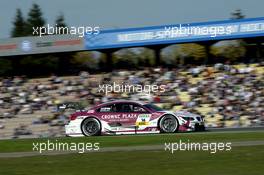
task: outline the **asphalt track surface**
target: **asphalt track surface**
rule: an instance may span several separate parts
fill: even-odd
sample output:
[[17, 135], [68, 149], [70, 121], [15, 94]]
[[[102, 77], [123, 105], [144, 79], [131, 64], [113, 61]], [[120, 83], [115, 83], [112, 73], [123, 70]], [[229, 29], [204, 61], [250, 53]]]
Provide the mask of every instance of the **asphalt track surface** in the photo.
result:
[[[71, 154], [83, 154], [101, 152], [120, 152], [141, 151], [165, 151], [165, 145], [145, 145], [143, 146], [133, 146], [117, 147], [113, 147], [101, 148], [97, 151], [91, 151], [83, 153], [79, 153], [76, 151], [52, 151], [48, 152], [48, 151], [40, 153], [36, 151], [26, 152], [18, 152], [4, 153], [0, 153], [0, 158], [16, 158], [21, 157], [42, 156], [58, 155]], [[227, 133], [234, 132], [254, 132], [258, 131], [262, 132], [264, 131], [264, 127], [257, 127], [251, 128], [253, 127], [249, 128], [224, 128], [218, 129], [208, 128], [207, 132], [204, 132], [205, 134], [219, 132]], [[253, 146], [264, 145], [264, 141], [260, 141], [246, 141], [232, 142], [232, 147], [245, 146]], [[201, 132], [198, 133], [201, 134]]]

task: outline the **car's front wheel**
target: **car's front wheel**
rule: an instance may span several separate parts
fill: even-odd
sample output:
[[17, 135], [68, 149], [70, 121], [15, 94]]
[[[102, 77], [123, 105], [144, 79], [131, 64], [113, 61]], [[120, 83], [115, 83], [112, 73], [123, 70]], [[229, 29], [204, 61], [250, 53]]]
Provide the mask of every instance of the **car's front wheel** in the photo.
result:
[[159, 122], [159, 126], [161, 133], [172, 133], [177, 131], [179, 126], [179, 123], [175, 116], [167, 114], [168, 115], [165, 115], [161, 118]]
[[81, 127], [82, 133], [86, 136], [93, 136], [100, 135], [101, 133], [101, 125], [99, 121], [97, 119], [93, 118], [88, 118], [86, 119], [82, 122]]

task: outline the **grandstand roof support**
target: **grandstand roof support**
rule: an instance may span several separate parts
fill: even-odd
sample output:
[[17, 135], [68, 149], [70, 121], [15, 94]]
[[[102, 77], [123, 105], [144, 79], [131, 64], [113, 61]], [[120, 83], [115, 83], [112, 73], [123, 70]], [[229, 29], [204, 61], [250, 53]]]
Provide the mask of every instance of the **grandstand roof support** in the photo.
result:
[[256, 51], [256, 61], [261, 61], [259, 62], [263, 61], [263, 57], [262, 50], [263, 46], [262, 43], [264, 43], [264, 37], [257, 37], [253, 38], [247, 38], [243, 39], [244, 43], [245, 41], [247, 45], [255, 45]]
[[113, 53], [117, 51], [118, 50], [120, 49], [107, 49], [100, 51], [106, 55], [106, 63], [107, 61], [106, 65], [107, 63], [106, 69], [107, 67], [107, 71], [112, 71], [113, 69]]
[[262, 43], [261, 42], [257, 42], [256, 44], [257, 46], [257, 50], [256, 55], [257, 59], [260, 59], [262, 56], [261, 51], [261, 47]]
[[202, 42], [196, 43], [202, 45], [206, 48], [205, 49], [206, 56], [204, 60], [204, 64], [208, 64], [208, 63], [212, 57], [211, 50], [211, 46], [218, 42], [219, 41], [205, 41], [207, 42]]
[[155, 66], [160, 66], [161, 62], [161, 50], [169, 45], [157, 45], [148, 47], [146, 47], [153, 50], [155, 55]]

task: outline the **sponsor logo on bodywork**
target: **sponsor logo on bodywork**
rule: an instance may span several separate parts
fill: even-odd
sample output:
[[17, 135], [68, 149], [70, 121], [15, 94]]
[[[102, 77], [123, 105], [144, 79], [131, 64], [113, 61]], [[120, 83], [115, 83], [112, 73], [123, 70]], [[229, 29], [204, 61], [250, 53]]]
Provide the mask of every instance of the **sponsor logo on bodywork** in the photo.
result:
[[138, 117], [136, 121], [136, 126], [149, 125], [150, 117], [151, 119], [151, 114], [141, 114], [139, 115], [138, 116]]

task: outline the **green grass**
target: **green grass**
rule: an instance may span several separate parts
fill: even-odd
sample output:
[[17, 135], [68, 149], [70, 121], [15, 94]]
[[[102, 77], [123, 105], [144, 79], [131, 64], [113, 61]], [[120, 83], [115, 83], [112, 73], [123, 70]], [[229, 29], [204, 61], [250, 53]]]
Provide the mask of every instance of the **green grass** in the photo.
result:
[[252, 146], [248, 147], [235, 147], [229, 152], [220, 152], [215, 154], [211, 154], [207, 152], [195, 151], [178, 151], [173, 154], [163, 151], [151, 151], [119, 152], [96, 153], [80, 154], [74, 154], [51, 156], [39, 156], [19, 158], [0, 158], [0, 174], [5, 175], [32, 175], [36, 174], [41, 175], [47, 174], [52, 175], [59, 175], [88, 174], [99, 175], [101, 174], [110, 175], [114, 174], [119, 175], [170, 175], [181, 174], [196, 175], [198, 174], [207, 175], [264, 175], [263, 163], [264, 159], [264, 146]]
[[[209, 132], [205, 133], [188, 133], [166, 134], [145, 135], [131, 136], [115, 136], [93, 137], [87, 137], [69, 138], [69, 137], [49, 139], [51, 141], [55, 142], [56, 140], [59, 142], [99, 142], [101, 147], [125, 146], [145, 145], [164, 144], [164, 142], [176, 142], [180, 140], [185, 141], [189, 140], [193, 142], [203, 142], [208, 141], [206, 142], [221, 141], [233, 141], [264, 140], [264, 132], [248, 132], [226, 133], [212, 133]], [[33, 146], [33, 142], [47, 142], [48, 139], [22, 139], [18, 139], [16, 140], [4, 140], [0, 141], [0, 152], [25, 152], [32, 151]]]
[[[199, 174], [208, 175], [264, 175], [263, 165], [264, 159], [264, 145], [254, 146], [232, 147], [232, 151], [221, 151], [211, 155], [209, 151], [175, 151], [173, 155], [168, 151], [161, 150], [153, 151], [138, 151], [116, 152], [102, 152], [82, 154], [75, 153], [71, 154], [47, 156], [41, 155], [29, 157], [11, 158], [0, 158], [0, 175], [45, 175], [43, 174], [56, 175], [91, 174], [96, 175], [104, 174], [109, 175], [115, 174], [120, 175], [167, 175], [182, 174], [195, 175]], [[180, 142], [178, 140], [194, 142], [217, 142], [240, 141], [245, 141], [264, 140], [264, 132], [248, 132], [226, 133], [186, 133], [155, 135], [123, 136], [93, 137], [67, 138], [56, 138], [50, 139], [50, 141], [69, 142], [99, 142], [101, 148], [107, 147], [122, 146], [151, 145], [164, 144], [164, 142]], [[4, 140], [0, 141], [0, 152], [11, 152], [32, 151], [32, 142], [46, 142], [48, 139], [19, 139], [17, 140]]]

